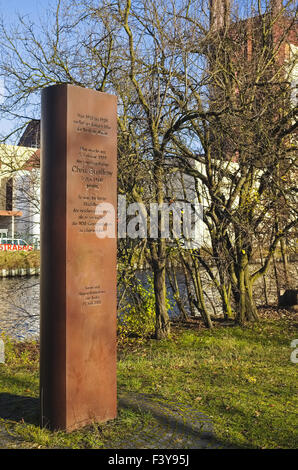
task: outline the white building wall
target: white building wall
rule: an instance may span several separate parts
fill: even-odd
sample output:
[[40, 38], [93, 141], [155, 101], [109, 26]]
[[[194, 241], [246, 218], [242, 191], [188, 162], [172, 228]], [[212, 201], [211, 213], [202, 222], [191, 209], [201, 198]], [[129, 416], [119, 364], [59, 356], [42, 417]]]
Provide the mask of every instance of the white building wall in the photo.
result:
[[40, 238], [40, 169], [33, 169], [31, 170], [23, 170], [16, 173], [14, 180], [14, 208], [20, 211], [23, 213], [21, 217], [16, 218], [15, 223], [15, 235], [26, 240], [27, 242], [39, 244]]

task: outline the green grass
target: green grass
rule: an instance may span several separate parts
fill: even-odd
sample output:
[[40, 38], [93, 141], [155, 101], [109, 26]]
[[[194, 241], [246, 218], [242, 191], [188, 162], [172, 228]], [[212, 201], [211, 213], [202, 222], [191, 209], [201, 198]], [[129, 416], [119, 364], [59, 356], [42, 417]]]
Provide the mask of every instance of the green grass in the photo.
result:
[[[160, 341], [150, 340], [139, 342], [132, 340], [130, 344], [119, 349], [118, 372], [118, 387], [121, 392], [137, 392], [154, 394], [160, 399], [171, 402], [181, 402], [203, 412], [212, 419], [217, 437], [225, 444], [243, 448], [297, 448], [297, 365], [290, 361], [291, 341], [297, 337], [294, 321], [288, 317], [277, 320], [264, 319], [259, 323], [247, 328], [218, 326], [212, 332], [202, 328], [188, 329], [181, 327], [174, 327], [171, 339]], [[33, 446], [83, 448], [104, 448], [119, 439], [132, 435], [134, 431], [151, 419], [149, 415], [120, 408], [118, 418], [114, 421], [100, 426], [96, 425], [67, 434], [62, 432], [55, 433], [39, 428], [32, 418], [22, 421], [1, 420], [15, 435], [20, 436]], [[0, 365], [0, 393], [8, 393], [23, 396], [38, 397], [38, 345], [32, 343], [22, 346], [9, 343], [7, 347], [8, 354], [6, 365]]]
[[28, 252], [24, 251], [14, 252], [4, 251], [0, 252], [0, 269], [20, 269], [35, 268], [40, 266], [40, 252], [36, 250]]

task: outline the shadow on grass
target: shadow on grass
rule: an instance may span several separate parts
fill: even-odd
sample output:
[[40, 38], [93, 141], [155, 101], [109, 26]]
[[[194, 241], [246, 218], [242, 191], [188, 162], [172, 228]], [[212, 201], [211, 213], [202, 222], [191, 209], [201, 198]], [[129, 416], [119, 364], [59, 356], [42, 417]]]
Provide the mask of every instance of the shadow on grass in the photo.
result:
[[147, 424], [145, 429], [141, 429], [135, 434], [133, 439], [128, 441], [130, 449], [136, 441], [140, 445], [158, 448], [191, 448], [195, 449], [214, 448], [220, 449], [225, 448], [230, 448], [238, 449], [239, 445], [229, 442], [220, 442], [214, 433], [211, 421], [206, 415], [182, 403], [167, 402], [156, 401], [153, 395], [129, 392], [131, 393], [120, 393], [119, 404], [120, 408], [131, 408], [138, 412], [149, 412], [153, 420]]
[[37, 398], [15, 395], [7, 393], [0, 393], [0, 418], [4, 419], [8, 419], [14, 421], [23, 421], [30, 424], [39, 425], [39, 399]]

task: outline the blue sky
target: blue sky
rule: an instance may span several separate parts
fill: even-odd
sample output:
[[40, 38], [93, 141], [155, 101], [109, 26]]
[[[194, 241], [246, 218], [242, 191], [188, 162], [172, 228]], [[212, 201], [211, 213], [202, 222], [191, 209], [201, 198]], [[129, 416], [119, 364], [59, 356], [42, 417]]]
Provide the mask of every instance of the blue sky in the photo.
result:
[[15, 14], [15, 13], [36, 15], [37, 11], [40, 11], [47, 6], [47, 0], [0, 0], [0, 4], [1, 12], [7, 17]]
[[[6, 24], [9, 25], [9, 23], [14, 24], [17, 22], [17, 15], [28, 15], [32, 20], [34, 22], [38, 24], [39, 20], [44, 16], [50, 4], [56, 5], [56, 0], [0, 0], [0, 15], [4, 16]], [[7, 133], [9, 129], [13, 128], [13, 123], [2, 118], [0, 118], [0, 136]], [[248, 2], [252, 1], [256, 4], [258, 0], [234, 0], [234, 2], [240, 6], [240, 11], [244, 6]], [[0, 81], [0, 102], [1, 100], [1, 87], [4, 83]], [[270, 0], [261, 0], [262, 5]]]
[[[0, 0], [0, 10], [1, 16], [3, 15], [7, 23], [14, 23], [18, 14], [23, 15], [27, 15], [31, 17], [34, 21], [38, 21], [38, 19], [42, 14], [49, 4], [51, 0]], [[0, 124], [0, 134], [8, 132], [13, 126], [13, 123], [2, 118]]]

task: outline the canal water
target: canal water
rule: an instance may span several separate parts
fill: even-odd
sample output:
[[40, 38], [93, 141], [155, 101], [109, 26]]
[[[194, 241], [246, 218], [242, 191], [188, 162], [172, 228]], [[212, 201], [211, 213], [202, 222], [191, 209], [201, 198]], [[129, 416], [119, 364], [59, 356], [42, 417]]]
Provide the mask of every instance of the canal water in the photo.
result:
[[3, 333], [8, 336], [20, 340], [35, 337], [39, 335], [39, 313], [40, 309], [39, 296], [39, 276], [34, 277], [6, 278], [0, 279], [0, 334]]
[[[3, 333], [8, 336], [15, 339], [22, 340], [37, 337], [39, 336], [40, 308], [40, 279], [38, 275], [33, 277], [7, 278], [0, 279], [0, 335]], [[172, 307], [169, 315], [174, 316], [179, 313], [174, 301], [172, 293], [168, 288], [168, 294]], [[140, 273], [139, 277], [145, 287], [146, 283], [146, 273]]]
[[[40, 280], [39, 276], [33, 276], [31, 277], [24, 277], [4, 278], [0, 279], [0, 332], [13, 338], [21, 340], [39, 336], [40, 308], [39, 292], [40, 288]], [[222, 313], [221, 303], [217, 292], [211, 284], [210, 279], [209, 280], [203, 276], [203, 281], [206, 304], [208, 309], [212, 315], [220, 316]], [[264, 299], [264, 287], [262, 279], [255, 287], [255, 300], [258, 305], [263, 305], [269, 298], [269, 303], [276, 304], [276, 291], [274, 279], [269, 277], [267, 284], [268, 298]], [[186, 289], [183, 274], [178, 272], [177, 277], [181, 298], [186, 307], [188, 306]], [[168, 284], [167, 292], [171, 304], [170, 315], [172, 317], [178, 315], [179, 311], [173, 298], [173, 294], [171, 289]], [[150, 271], [140, 271], [137, 276], [145, 286], [147, 284], [146, 279]], [[297, 265], [293, 264], [290, 268], [294, 270], [292, 274], [297, 280]]]

